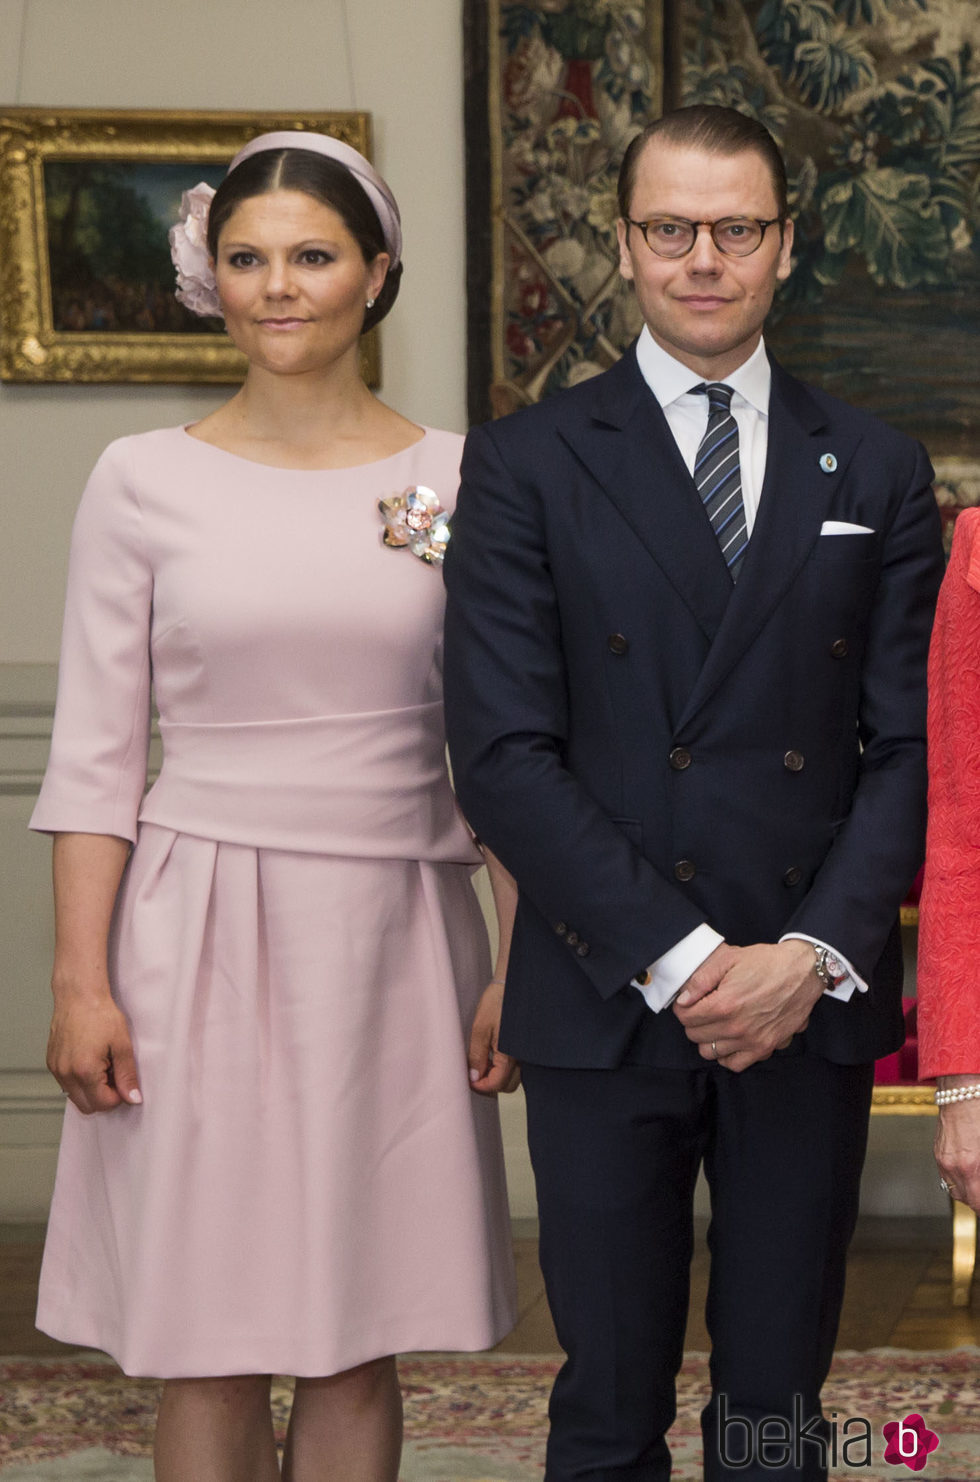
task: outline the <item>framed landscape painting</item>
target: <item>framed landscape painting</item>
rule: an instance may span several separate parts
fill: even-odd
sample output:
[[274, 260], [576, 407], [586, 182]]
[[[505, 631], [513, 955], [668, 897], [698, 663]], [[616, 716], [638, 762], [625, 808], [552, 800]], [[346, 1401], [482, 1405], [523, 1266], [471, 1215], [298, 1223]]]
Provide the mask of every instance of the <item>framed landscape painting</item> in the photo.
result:
[[[203, 181], [215, 187], [223, 177], [229, 160], [247, 140], [269, 130], [308, 129], [330, 133], [370, 155], [369, 116], [358, 111], [306, 115], [132, 111], [0, 109], [0, 376], [8, 381], [169, 382], [233, 382], [241, 379], [245, 362], [226, 336], [220, 319], [202, 320], [177, 303], [166, 232], [176, 220], [182, 192]], [[366, 373], [377, 382], [377, 339], [366, 336]]]

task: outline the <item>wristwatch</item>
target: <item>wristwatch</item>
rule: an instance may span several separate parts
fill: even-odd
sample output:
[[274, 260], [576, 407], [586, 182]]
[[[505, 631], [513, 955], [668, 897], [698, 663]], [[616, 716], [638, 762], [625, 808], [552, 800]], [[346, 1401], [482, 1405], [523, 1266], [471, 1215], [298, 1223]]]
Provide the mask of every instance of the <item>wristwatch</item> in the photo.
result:
[[814, 971], [827, 990], [836, 989], [849, 975], [848, 969], [834, 953], [827, 947], [814, 944], [815, 956]]

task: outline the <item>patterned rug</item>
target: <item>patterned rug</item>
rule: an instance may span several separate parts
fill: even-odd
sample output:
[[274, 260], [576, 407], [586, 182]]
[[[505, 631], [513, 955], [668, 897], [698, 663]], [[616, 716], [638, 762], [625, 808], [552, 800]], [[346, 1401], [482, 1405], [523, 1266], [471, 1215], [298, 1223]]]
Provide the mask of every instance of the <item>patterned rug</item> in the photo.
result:
[[[127, 1379], [108, 1360], [87, 1354], [71, 1360], [0, 1360], [0, 1479], [4, 1482], [151, 1482], [152, 1425], [158, 1388], [152, 1381]], [[505, 1357], [405, 1359], [400, 1366], [406, 1404], [406, 1443], [401, 1482], [541, 1482], [547, 1397], [557, 1365], [553, 1358]], [[833, 1478], [897, 1482], [907, 1473], [900, 1460], [885, 1462], [885, 1425], [918, 1415], [939, 1441], [919, 1469], [927, 1482], [978, 1482], [980, 1471], [980, 1349], [962, 1348], [946, 1353], [882, 1349], [838, 1354], [824, 1395], [825, 1412], [837, 1437], [837, 1463], [830, 1466]], [[671, 1434], [675, 1482], [694, 1482], [701, 1477], [698, 1413], [705, 1397], [707, 1369], [704, 1355], [687, 1356], [680, 1379], [678, 1418]], [[274, 1390], [276, 1421], [283, 1432], [289, 1408], [289, 1386], [277, 1381]], [[911, 1445], [912, 1425], [901, 1432]], [[870, 1447], [858, 1439], [870, 1432]]]

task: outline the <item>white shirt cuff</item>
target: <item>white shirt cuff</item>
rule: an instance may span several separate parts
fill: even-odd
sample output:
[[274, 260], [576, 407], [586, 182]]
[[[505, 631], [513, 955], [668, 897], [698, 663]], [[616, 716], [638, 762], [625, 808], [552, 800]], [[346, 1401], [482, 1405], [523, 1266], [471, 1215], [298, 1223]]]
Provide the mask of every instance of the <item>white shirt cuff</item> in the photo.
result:
[[831, 945], [806, 934], [795, 932], [781, 936], [780, 941], [796, 939], [810, 942], [816, 947], [825, 948], [836, 957], [847, 970], [848, 975], [833, 989], [824, 989], [824, 995], [844, 1001], [848, 1001], [856, 991], [868, 992], [868, 984], [855, 970], [848, 960]]
[[670, 1004], [688, 979], [725, 939], [706, 923], [702, 923], [649, 966], [647, 973], [649, 982], [643, 983], [634, 978], [631, 983], [640, 990], [651, 1011], [658, 1012]]

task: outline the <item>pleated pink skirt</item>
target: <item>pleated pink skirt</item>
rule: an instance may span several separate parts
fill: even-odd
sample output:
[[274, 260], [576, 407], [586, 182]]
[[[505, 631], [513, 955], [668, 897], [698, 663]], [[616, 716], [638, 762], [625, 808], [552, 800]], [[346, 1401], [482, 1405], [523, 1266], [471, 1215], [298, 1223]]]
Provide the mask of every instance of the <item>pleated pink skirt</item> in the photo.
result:
[[419, 1349], [481, 1350], [498, 1341], [515, 1321], [510, 1236], [497, 1106], [469, 1091], [465, 1046], [470, 1019], [489, 972], [485, 931], [466, 865], [338, 858], [218, 843], [145, 823], [118, 901], [112, 946], [113, 986], [131, 1024], [145, 1104], [89, 1118], [68, 1106], [41, 1281], [38, 1325], [62, 1341], [104, 1349], [130, 1374], [166, 1378], [252, 1373], [327, 1375], [386, 1354]]

